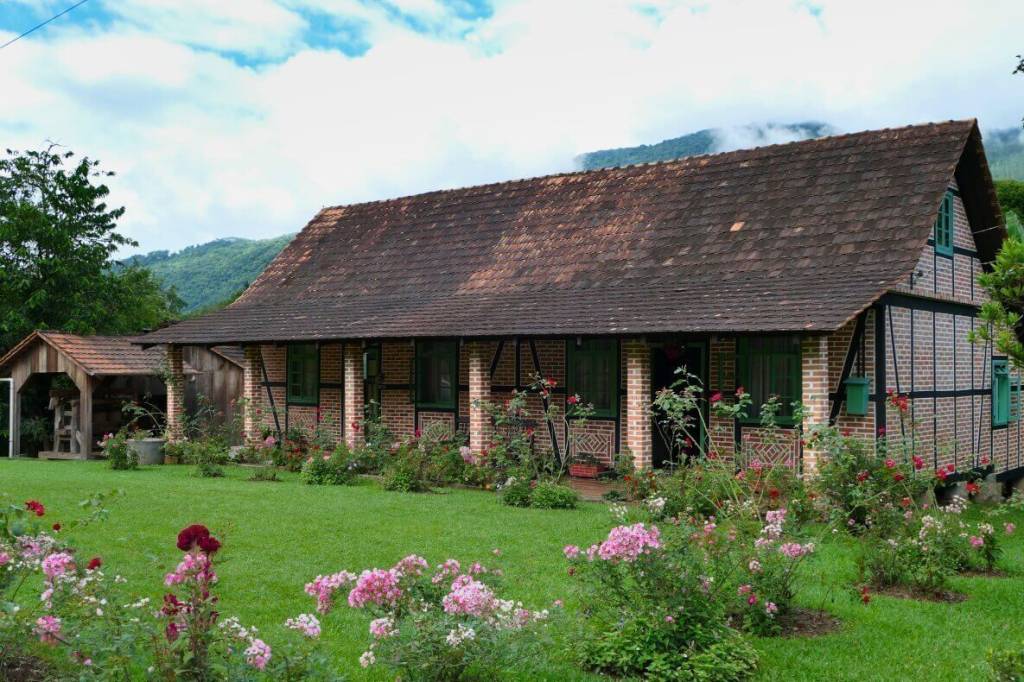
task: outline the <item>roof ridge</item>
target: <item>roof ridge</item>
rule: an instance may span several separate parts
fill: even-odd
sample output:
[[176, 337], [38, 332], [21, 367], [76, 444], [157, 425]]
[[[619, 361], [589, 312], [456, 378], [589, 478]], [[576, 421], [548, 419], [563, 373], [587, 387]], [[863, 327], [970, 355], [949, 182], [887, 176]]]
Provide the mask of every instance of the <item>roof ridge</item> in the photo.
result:
[[387, 204], [434, 195], [442, 195], [486, 188], [491, 189], [553, 179], [605, 173], [620, 170], [678, 164], [683, 165], [704, 159], [761, 152], [791, 146], [820, 144], [826, 141], [845, 140], [849, 138], [870, 134], [901, 132], [914, 129], [921, 129], [954, 124], [977, 124], [977, 118], [953, 119], [875, 129], [867, 129], [838, 134], [712, 153], [694, 155], [585, 170], [566, 171], [449, 188], [437, 189], [367, 201], [322, 206], [317, 216], [326, 211]]

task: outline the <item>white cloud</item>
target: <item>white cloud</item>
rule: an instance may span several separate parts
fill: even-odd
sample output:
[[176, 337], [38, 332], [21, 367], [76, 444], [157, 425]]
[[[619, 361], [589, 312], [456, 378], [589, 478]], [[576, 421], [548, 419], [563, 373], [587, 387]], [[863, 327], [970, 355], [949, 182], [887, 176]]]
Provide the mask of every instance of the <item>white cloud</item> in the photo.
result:
[[[106, 28], [58, 23], [0, 53], [0, 132], [8, 146], [33, 147], [52, 138], [117, 170], [113, 199], [129, 208], [122, 226], [147, 250], [182, 246], [222, 236], [270, 236], [296, 230], [322, 205], [371, 199], [570, 169], [574, 155], [593, 149], [655, 141], [706, 127], [729, 127], [728, 146], [747, 143], [742, 127], [750, 122], [824, 120], [844, 131], [977, 115], [989, 128], [1017, 125], [1024, 110], [1024, 78], [1009, 74], [1024, 7], [1014, 0], [950, 6], [939, 12], [932, 2], [824, 1], [819, 16], [792, 0], [696, 3], [665, 1], [643, 3], [590, 1], [500, 0], [491, 18], [469, 22], [436, 0], [394, 2], [429, 30], [419, 34], [378, 6], [355, 0], [292, 0], [221, 3], [128, 0]], [[359, 58], [301, 44], [312, 10], [362, 24], [372, 47]], [[239, 65], [223, 53], [275, 60]]]

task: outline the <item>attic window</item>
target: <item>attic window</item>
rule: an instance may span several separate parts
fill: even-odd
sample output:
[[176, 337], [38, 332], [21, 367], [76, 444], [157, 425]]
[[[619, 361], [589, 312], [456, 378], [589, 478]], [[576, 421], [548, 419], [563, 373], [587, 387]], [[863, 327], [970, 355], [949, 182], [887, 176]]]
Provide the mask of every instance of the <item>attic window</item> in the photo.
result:
[[954, 219], [953, 202], [953, 193], [947, 190], [940, 205], [939, 210], [934, 229], [934, 239], [936, 252], [944, 255], [953, 256], [953, 223]]

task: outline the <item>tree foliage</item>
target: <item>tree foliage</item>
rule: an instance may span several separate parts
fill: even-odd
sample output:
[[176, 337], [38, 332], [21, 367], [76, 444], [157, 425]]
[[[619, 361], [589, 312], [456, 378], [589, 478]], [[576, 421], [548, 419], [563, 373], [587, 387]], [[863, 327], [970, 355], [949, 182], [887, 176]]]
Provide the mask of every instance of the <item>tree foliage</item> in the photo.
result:
[[9, 150], [0, 162], [0, 350], [6, 349], [32, 330], [43, 328], [83, 334], [102, 333], [116, 334], [133, 333], [159, 325], [175, 317], [181, 301], [171, 292], [164, 292], [149, 271], [135, 267], [112, 268], [111, 256], [121, 247], [136, 246], [134, 241], [116, 231], [117, 223], [124, 213], [124, 207], [112, 208], [105, 202], [110, 190], [101, 180], [114, 174], [99, 169], [99, 162], [86, 157], [75, 161], [73, 152], [61, 151], [53, 145], [44, 150], [20, 152]]

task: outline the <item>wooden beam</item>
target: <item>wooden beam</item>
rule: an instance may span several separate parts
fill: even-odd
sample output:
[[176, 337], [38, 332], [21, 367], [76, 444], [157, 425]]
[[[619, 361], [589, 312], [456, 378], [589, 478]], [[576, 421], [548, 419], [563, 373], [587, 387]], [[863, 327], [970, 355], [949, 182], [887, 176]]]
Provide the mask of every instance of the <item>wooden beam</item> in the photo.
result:
[[93, 445], [93, 402], [94, 380], [91, 376], [83, 374], [82, 378], [76, 382], [80, 391], [79, 402], [79, 455], [81, 459], [87, 459], [91, 453]]

